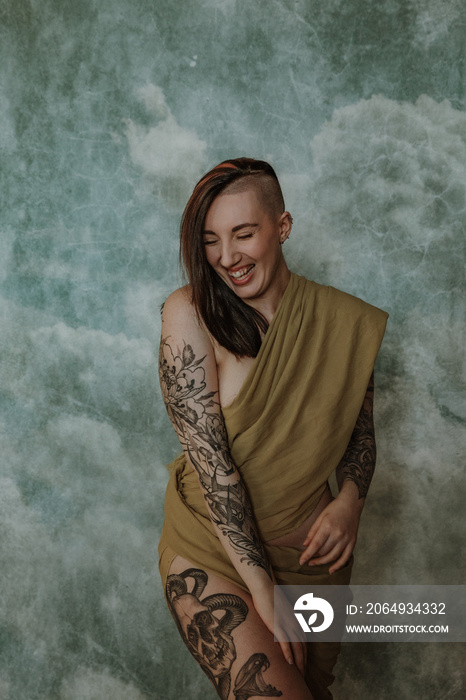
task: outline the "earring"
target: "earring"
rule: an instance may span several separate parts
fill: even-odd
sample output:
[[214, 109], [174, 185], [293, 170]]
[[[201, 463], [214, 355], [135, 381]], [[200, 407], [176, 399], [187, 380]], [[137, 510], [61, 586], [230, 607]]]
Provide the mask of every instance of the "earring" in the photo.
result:
[[[280, 241], [280, 245], [283, 245], [286, 240], [290, 237], [291, 233], [291, 228], [290, 231], [286, 237], [282, 240]], [[291, 226], [293, 223], [293, 217], [289, 214], [288, 214], [290, 220]]]

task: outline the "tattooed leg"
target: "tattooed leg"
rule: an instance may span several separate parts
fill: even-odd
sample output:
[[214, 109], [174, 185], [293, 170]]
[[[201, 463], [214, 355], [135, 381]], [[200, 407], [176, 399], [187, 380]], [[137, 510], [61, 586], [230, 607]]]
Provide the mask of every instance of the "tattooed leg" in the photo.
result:
[[262, 672], [268, 669], [270, 664], [265, 654], [261, 653], [257, 653], [252, 655], [239, 671], [236, 680], [234, 689], [234, 693], [236, 700], [248, 700], [251, 696], [260, 697], [277, 697], [282, 696], [282, 692], [271, 685], [266, 683], [262, 676]]
[[[207, 574], [202, 570], [192, 567], [178, 574], [170, 574], [167, 579], [166, 590], [168, 604], [186, 644], [194, 657], [211, 679], [223, 700], [227, 700], [230, 688], [230, 672], [232, 664], [236, 657], [236, 649], [230, 632], [246, 618], [248, 607], [239, 596], [223, 593], [212, 594], [204, 597], [202, 595], [208, 580]], [[221, 612], [219, 616], [215, 615], [217, 611]]]
[[254, 697], [272, 698], [280, 696], [284, 700], [312, 700], [312, 696], [296, 667], [288, 665], [277, 643], [256, 612], [249, 594], [234, 584], [205, 571], [180, 557], [176, 557], [171, 567], [166, 586], [167, 603], [184, 642], [192, 655], [212, 682], [221, 700], [247, 700]]

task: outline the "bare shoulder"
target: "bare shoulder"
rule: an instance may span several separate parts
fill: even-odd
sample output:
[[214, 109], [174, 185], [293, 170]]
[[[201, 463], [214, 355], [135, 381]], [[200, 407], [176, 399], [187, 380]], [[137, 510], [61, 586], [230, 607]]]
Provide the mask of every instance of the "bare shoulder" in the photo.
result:
[[212, 339], [199, 319], [195, 308], [192, 302], [191, 291], [189, 285], [180, 288], [171, 293], [163, 305], [162, 314], [162, 337], [163, 341], [169, 338], [179, 344], [183, 345], [188, 344], [204, 354], [213, 352]]
[[162, 323], [164, 328], [181, 328], [185, 326], [191, 329], [199, 328], [199, 324], [197, 314], [192, 301], [190, 287], [187, 285], [176, 290], [169, 295], [162, 307]]
[[190, 285], [185, 286], [177, 289], [168, 296], [162, 306], [162, 318], [168, 318], [174, 314], [182, 313], [195, 314], [195, 310], [191, 298]]
[[[202, 414], [199, 396], [204, 398], [208, 395], [209, 401], [218, 391], [218, 376], [214, 350], [208, 334], [199, 322], [196, 311], [192, 303], [189, 287], [183, 287], [170, 294], [164, 305], [162, 313], [162, 329], [159, 356], [159, 374], [162, 394], [167, 405], [171, 406], [171, 416], [181, 440], [180, 432], [183, 419], [194, 420], [194, 416]], [[202, 392], [207, 389], [206, 395]]]

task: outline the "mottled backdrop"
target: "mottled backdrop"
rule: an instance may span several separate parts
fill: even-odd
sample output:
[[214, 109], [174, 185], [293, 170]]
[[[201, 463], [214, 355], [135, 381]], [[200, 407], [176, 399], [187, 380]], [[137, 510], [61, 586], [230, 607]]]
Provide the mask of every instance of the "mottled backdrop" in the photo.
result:
[[[377, 368], [379, 465], [363, 519], [355, 583], [464, 583], [464, 465], [466, 412], [464, 398], [464, 257], [466, 222], [466, 14], [464, 0], [126, 0], [0, 0], [0, 291], [1, 417], [0, 562], [1, 592], [0, 700], [121, 700], [214, 698], [213, 691], [179, 640], [164, 604], [156, 567], [156, 546], [161, 526], [166, 463], [179, 451], [159, 396], [156, 375], [159, 305], [178, 284], [177, 233], [180, 213], [193, 183], [206, 169], [226, 157], [250, 155], [271, 160], [281, 178], [296, 225], [286, 251], [291, 268], [323, 283], [331, 283], [389, 311], [392, 318]], [[449, 699], [466, 697], [460, 644], [353, 644], [344, 648], [335, 689], [336, 700]]]

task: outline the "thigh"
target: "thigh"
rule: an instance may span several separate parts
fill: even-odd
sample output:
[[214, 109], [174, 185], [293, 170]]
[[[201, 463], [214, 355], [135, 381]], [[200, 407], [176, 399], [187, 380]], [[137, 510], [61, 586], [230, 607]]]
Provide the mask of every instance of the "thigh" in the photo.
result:
[[167, 602], [184, 642], [195, 659], [210, 679], [222, 700], [246, 700], [251, 697], [280, 697], [284, 700], [312, 700], [312, 695], [296, 667], [287, 663], [278, 644], [255, 611], [250, 595], [236, 585], [194, 565], [187, 560], [177, 556], [172, 562], [166, 586]]

